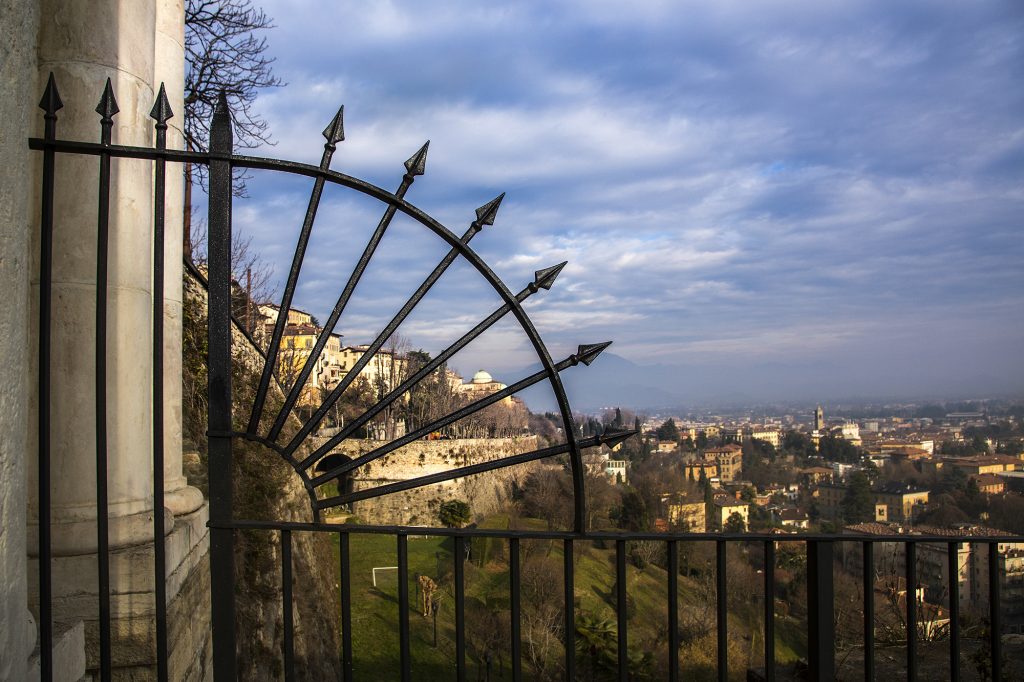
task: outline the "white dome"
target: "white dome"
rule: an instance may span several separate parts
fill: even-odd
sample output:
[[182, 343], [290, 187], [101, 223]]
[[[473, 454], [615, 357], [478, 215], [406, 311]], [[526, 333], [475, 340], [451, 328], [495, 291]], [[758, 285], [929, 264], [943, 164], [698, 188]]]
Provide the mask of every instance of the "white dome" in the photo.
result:
[[481, 384], [492, 383], [493, 379], [491, 375], [487, 372], [482, 369], [475, 373], [472, 379], [472, 383], [477, 384]]

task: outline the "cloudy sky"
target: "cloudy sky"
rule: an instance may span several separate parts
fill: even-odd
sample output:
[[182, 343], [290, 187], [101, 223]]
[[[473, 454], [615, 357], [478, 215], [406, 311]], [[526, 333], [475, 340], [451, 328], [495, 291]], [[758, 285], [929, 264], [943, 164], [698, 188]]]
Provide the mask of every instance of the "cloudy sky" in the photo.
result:
[[[277, 144], [258, 153], [319, 163], [322, 130], [343, 103], [346, 134], [331, 167], [395, 190], [406, 160], [427, 139], [431, 140], [426, 171], [406, 197], [461, 235], [479, 205], [507, 191], [498, 219], [472, 245], [515, 292], [541, 267], [569, 260], [553, 290], [533, 296], [528, 308], [557, 360], [580, 344], [615, 339], [614, 353], [639, 366], [657, 366], [663, 384], [688, 401], [718, 393], [765, 398], [834, 399], [852, 396], [971, 396], [1024, 391], [1024, 6], [1019, 2], [600, 2], [339, 2], [260, 0], [277, 27], [267, 35], [278, 74], [288, 86], [263, 94], [258, 103]], [[410, 220], [396, 219], [338, 329], [350, 343], [368, 343], [447, 249]], [[326, 191], [295, 303], [325, 319], [383, 209], [380, 205], [335, 187]], [[467, 265], [457, 262], [401, 330], [414, 346], [437, 352], [500, 302]], [[236, 206], [238, 223], [285, 276], [311, 182], [261, 174], [250, 183], [251, 198]], [[484, 366], [505, 382], [536, 361], [521, 331], [505, 323], [475, 342], [454, 364], [466, 374]]]

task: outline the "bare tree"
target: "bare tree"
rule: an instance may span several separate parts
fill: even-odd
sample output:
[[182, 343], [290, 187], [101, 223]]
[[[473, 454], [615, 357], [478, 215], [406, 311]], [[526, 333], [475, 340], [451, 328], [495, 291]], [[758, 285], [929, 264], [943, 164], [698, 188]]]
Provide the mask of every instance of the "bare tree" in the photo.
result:
[[[377, 400], [379, 401], [405, 381], [409, 374], [409, 359], [410, 341], [396, 331], [388, 340], [384, 347], [375, 354], [371, 362], [374, 369], [373, 382]], [[408, 400], [408, 394], [404, 394], [385, 406], [375, 421], [380, 426], [383, 439], [391, 441], [397, 437], [399, 417], [404, 411], [403, 407]]]
[[[272, 301], [276, 295], [273, 265], [262, 258], [252, 243], [252, 236], [237, 232], [231, 240], [231, 271], [233, 280], [232, 295], [232, 316], [248, 332], [264, 351], [269, 340], [263, 332], [262, 319], [259, 307]], [[206, 222], [201, 220], [196, 222], [196, 229], [187, 234], [186, 257], [203, 272], [207, 264], [206, 243]]]
[[220, 93], [226, 94], [233, 121], [236, 147], [250, 148], [270, 142], [267, 122], [252, 109], [259, 89], [283, 85], [271, 70], [274, 59], [266, 56], [267, 40], [260, 33], [274, 27], [271, 18], [261, 9], [254, 7], [251, 0], [188, 0], [185, 9], [185, 48], [187, 64], [185, 82], [185, 135], [194, 147], [202, 148], [209, 135], [209, 124]]
[[557, 565], [545, 557], [534, 557], [524, 561], [521, 571], [522, 603], [522, 625], [521, 634], [524, 646], [524, 653], [538, 680], [559, 679], [561, 669], [560, 662], [556, 653], [561, 650], [564, 632], [561, 590], [557, 587], [561, 584]]
[[[263, 32], [273, 27], [272, 19], [249, 0], [187, 0], [185, 8], [185, 47], [186, 65], [184, 103], [184, 133], [189, 149], [205, 150], [212, 115], [221, 92], [225, 92], [232, 117], [236, 147], [251, 148], [263, 144], [272, 144], [267, 122], [252, 108], [260, 89], [284, 85], [272, 72], [273, 58], [266, 56], [267, 42]], [[185, 164], [185, 178], [184, 245], [188, 254], [191, 241], [193, 164]], [[245, 176], [239, 173], [235, 177], [234, 190], [237, 196], [245, 196]], [[200, 186], [205, 186], [205, 165], [194, 167]]]

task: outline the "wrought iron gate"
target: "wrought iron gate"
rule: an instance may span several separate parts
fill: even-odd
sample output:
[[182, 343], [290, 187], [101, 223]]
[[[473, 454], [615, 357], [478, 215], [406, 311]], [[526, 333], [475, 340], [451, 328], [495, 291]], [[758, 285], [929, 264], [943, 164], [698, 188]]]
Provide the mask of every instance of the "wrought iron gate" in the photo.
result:
[[[464, 549], [470, 538], [487, 537], [508, 541], [512, 679], [521, 680], [520, 605], [520, 541], [537, 539], [563, 542], [565, 676], [576, 679], [573, 543], [596, 540], [615, 543], [618, 678], [628, 680], [626, 542], [637, 540], [665, 542], [667, 559], [668, 676], [679, 679], [678, 542], [701, 541], [716, 544], [717, 674], [722, 681], [728, 675], [726, 551], [729, 542], [760, 545], [764, 554], [765, 679], [775, 679], [774, 577], [776, 537], [702, 533], [591, 533], [584, 527], [585, 501], [582, 449], [602, 445], [615, 446], [634, 432], [614, 429], [590, 438], [579, 438], [559, 373], [575, 365], [592, 363], [610, 342], [580, 345], [576, 353], [556, 363], [521, 304], [533, 294], [551, 287], [565, 263], [537, 271], [533, 280], [515, 294], [469, 245], [483, 228], [494, 223], [503, 195], [481, 206], [464, 234], [458, 235], [404, 199], [407, 190], [425, 170], [427, 144], [405, 162], [405, 172], [395, 193], [329, 168], [333, 153], [344, 136], [341, 109], [324, 131], [324, 152], [319, 166], [234, 154], [230, 115], [223, 95], [214, 116], [208, 153], [166, 149], [166, 131], [171, 112], [162, 86], [153, 110], [155, 146], [135, 147], [113, 144], [111, 132], [118, 109], [109, 81], [96, 110], [100, 116], [100, 143], [57, 139], [57, 112], [63, 107], [52, 74], [40, 105], [44, 111], [45, 137], [30, 139], [30, 147], [43, 152], [39, 328], [39, 504], [40, 638], [44, 680], [52, 677], [52, 619], [50, 513], [50, 355], [51, 275], [56, 153], [97, 156], [100, 165], [96, 319], [96, 444], [100, 618], [100, 673], [105, 680], [110, 677], [110, 599], [106, 479], [106, 281], [111, 158], [152, 160], [154, 169], [153, 262], [153, 485], [155, 509], [163, 508], [163, 303], [164, 183], [167, 162], [205, 164], [209, 170], [209, 420], [208, 425], [214, 675], [217, 680], [234, 680], [236, 668], [233, 535], [239, 529], [260, 529], [281, 533], [285, 680], [294, 678], [291, 533], [301, 531], [338, 534], [340, 543], [342, 668], [345, 680], [352, 680], [351, 594], [349, 576], [349, 536], [353, 533], [381, 533], [396, 536], [399, 580], [399, 652], [402, 679], [409, 679], [412, 664], [409, 645], [408, 536], [425, 532], [422, 527], [340, 526], [321, 523], [320, 512], [367, 498], [395, 493], [546, 458], [567, 455], [572, 477], [573, 528], [565, 531], [506, 531], [436, 528], [428, 534], [453, 537], [457, 680], [466, 679]], [[232, 169], [265, 170], [312, 178], [313, 186], [246, 429], [232, 428], [231, 309]], [[565, 444], [372, 488], [325, 496], [322, 487], [428, 434], [544, 380], [549, 383], [557, 399]], [[448, 245], [450, 249], [335, 388], [288, 442], [281, 442], [282, 427], [395, 214], [406, 215]], [[503, 301], [502, 305], [362, 414], [303, 457], [298, 454], [349, 385], [450, 266], [461, 257]], [[495, 323], [510, 313], [529, 339], [543, 369], [352, 460], [318, 471], [317, 467], [331, 451]], [[278, 413], [264, 414], [288, 314], [324, 188], [330, 182], [383, 203], [385, 209]], [[991, 626], [990, 646], [994, 677], [998, 680], [1001, 652], [999, 611], [998, 542], [1022, 541], [1016, 538], [970, 537], [800, 535], [784, 539], [807, 544], [810, 672], [812, 679], [831, 679], [834, 673], [833, 546], [838, 539], [861, 543], [865, 567], [873, 566], [873, 546], [881, 541], [905, 544], [907, 585], [916, 584], [915, 551], [920, 542], [948, 545], [951, 573], [955, 576], [957, 545], [964, 542], [986, 543], [989, 547]], [[311, 520], [307, 523], [253, 521], [233, 517], [232, 439], [250, 439], [275, 451], [290, 465], [308, 492]], [[167, 624], [162, 516], [154, 513], [157, 678], [167, 680]], [[873, 674], [873, 571], [864, 569], [865, 664], [868, 680]], [[953, 678], [959, 672], [959, 599], [952, 598], [950, 668]], [[912, 679], [916, 671], [916, 628], [907, 628], [907, 667]], [[916, 622], [914, 599], [907, 602], [908, 622]]]

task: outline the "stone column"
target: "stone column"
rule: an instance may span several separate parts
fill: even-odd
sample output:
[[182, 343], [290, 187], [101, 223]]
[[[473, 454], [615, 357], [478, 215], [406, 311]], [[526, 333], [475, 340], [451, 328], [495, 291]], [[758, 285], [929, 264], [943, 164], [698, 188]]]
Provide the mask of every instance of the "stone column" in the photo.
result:
[[[148, 678], [153, 666], [154, 619], [153, 516], [158, 513], [164, 530], [171, 677], [179, 680], [203, 668], [205, 641], [208, 637], [207, 509], [200, 491], [188, 486], [182, 474], [181, 431], [182, 216], [183, 184], [181, 165], [167, 163], [165, 209], [164, 342], [164, 458], [165, 508], [154, 510], [152, 453], [153, 163], [147, 160], [112, 159], [111, 170], [107, 300], [107, 455], [113, 662], [119, 676]], [[97, 666], [97, 569], [94, 382], [98, 158], [58, 154], [54, 211], [52, 340], [51, 471], [54, 616], [58, 624], [85, 620], [89, 667]], [[183, 148], [184, 15], [183, 0], [93, 0], [35, 0], [39, 13], [37, 76], [29, 106], [33, 106], [52, 70], [65, 106], [58, 114], [58, 138], [85, 141], [99, 141], [99, 117], [94, 110], [109, 77], [120, 109], [114, 119], [113, 144], [152, 147], [155, 122], [148, 116], [162, 81], [174, 112], [168, 132], [168, 148]], [[37, 589], [36, 435], [31, 430], [28, 438], [29, 510], [28, 533], [29, 593]], [[33, 254], [34, 274], [29, 301], [38, 301], [38, 257]], [[38, 208], [32, 214], [32, 254], [38, 253]], [[27, 344], [33, 378], [37, 361], [32, 340]], [[38, 207], [38, 174], [31, 181], [33, 206]], [[28, 129], [39, 137], [41, 117], [35, 114]], [[23, 325], [31, 331], [39, 312], [33, 309]], [[35, 382], [29, 381], [29, 394], [36, 399]]]
[[5, 56], [0, 62], [0, 242], [3, 254], [0, 258], [0, 291], [4, 291], [4, 311], [0, 321], [0, 405], [0, 577], [0, 680], [26, 680], [28, 659], [37, 637], [27, 611], [26, 518], [26, 457], [29, 422], [28, 404], [29, 386], [28, 364], [32, 339], [29, 333], [29, 286], [30, 243], [28, 225], [36, 205], [31, 203], [34, 176], [23, 171], [31, 165], [33, 153], [27, 147], [33, 105], [38, 99], [33, 76], [36, 68], [35, 37], [38, 29], [39, 13], [35, 0], [0, 0], [0, 38], [5, 46]]
[[[109, 527], [113, 662], [120, 670], [151, 667], [154, 626], [152, 420], [152, 161], [114, 159], [111, 164], [107, 301], [107, 456], [108, 508]], [[51, 518], [53, 562], [53, 608], [57, 629], [84, 620], [88, 668], [97, 667], [98, 615], [95, 391], [95, 337], [98, 182], [98, 157], [57, 155], [52, 283]], [[155, 10], [153, 3], [133, 0], [41, 0], [35, 91], [40, 94], [48, 74], [53, 71], [65, 107], [58, 112], [57, 137], [70, 140], [99, 141], [99, 117], [94, 110], [109, 77], [119, 106], [111, 136], [115, 144], [153, 146], [153, 122], [148, 115], [154, 101]], [[37, 560], [36, 437], [30, 434], [28, 553], [30, 557], [29, 586], [37, 590]], [[32, 229], [34, 267], [31, 301], [38, 302], [38, 211]], [[165, 534], [173, 528], [173, 515], [158, 509]], [[36, 114], [31, 128], [38, 137], [43, 126]]]
[[[175, 515], [190, 514], [204, 502], [200, 491], [188, 486], [182, 471], [182, 329], [184, 168], [179, 164], [168, 164], [166, 183], [165, 221], [164, 334], [164, 412], [165, 504]], [[167, 145], [169, 149], [184, 149], [184, 73], [184, 13], [183, 0], [161, 0], [156, 5], [156, 23], [154, 73], [153, 85], [164, 84], [174, 117], [168, 122]]]
[[[55, 555], [75, 555], [95, 552], [96, 486], [95, 465], [94, 356], [96, 241], [98, 166], [96, 157], [57, 156], [53, 259], [52, 362], [52, 489], [53, 547]], [[144, 160], [116, 160], [112, 163], [109, 237], [107, 418], [110, 539], [112, 549], [152, 541], [151, 426], [151, 283], [152, 163]], [[84, 4], [73, 0], [43, 0], [39, 42], [37, 91], [41, 92], [48, 73], [53, 71], [65, 107], [58, 113], [58, 137], [98, 142], [99, 118], [94, 109], [109, 76], [120, 110], [114, 119], [113, 143], [151, 146], [153, 135], [149, 111], [153, 103], [154, 10], [151, 4], [122, 0], [103, 0]], [[38, 297], [38, 273], [33, 284], [34, 299]]]

